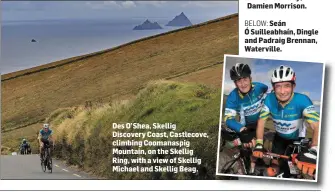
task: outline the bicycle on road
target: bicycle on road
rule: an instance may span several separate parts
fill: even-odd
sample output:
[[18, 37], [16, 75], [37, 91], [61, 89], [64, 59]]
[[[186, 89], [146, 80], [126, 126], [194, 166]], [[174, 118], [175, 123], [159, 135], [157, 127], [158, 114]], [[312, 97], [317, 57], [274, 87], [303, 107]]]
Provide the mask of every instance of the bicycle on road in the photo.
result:
[[46, 172], [47, 168], [52, 174], [52, 162], [51, 151], [50, 144], [49, 142], [45, 142], [43, 147], [42, 150], [42, 154], [41, 165], [43, 172]]
[[24, 155], [31, 154], [31, 150], [30, 146], [23, 146], [25, 145], [19, 147], [19, 152], [20, 150], [19, 154]]

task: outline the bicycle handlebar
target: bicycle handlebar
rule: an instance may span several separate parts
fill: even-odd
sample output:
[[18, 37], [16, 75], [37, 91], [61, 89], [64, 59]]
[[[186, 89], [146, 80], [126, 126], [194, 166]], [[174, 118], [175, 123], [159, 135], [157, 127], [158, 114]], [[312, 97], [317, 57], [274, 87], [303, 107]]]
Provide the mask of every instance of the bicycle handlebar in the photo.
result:
[[289, 156], [276, 154], [276, 153], [265, 152], [264, 154], [263, 152], [263, 158], [270, 158], [268, 159], [280, 158], [289, 160], [291, 157]]

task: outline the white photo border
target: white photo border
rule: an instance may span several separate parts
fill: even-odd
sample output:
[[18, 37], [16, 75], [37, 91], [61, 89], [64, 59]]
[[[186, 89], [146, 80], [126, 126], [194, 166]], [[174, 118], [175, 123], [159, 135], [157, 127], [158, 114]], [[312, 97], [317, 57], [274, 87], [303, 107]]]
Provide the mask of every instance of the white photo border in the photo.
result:
[[[220, 118], [218, 134], [218, 141], [217, 156], [216, 171], [216, 175], [221, 176], [227, 176], [247, 178], [263, 179], [278, 180], [299, 181], [317, 183], [318, 181], [319, 160], [320, 154], [319, 155], [320, 149], [320, 140], [321, 132], [322, 118], [323, 98], [324, 88], [325, 70], [325, 66], [326, 66], [325, 62], [315, 61], [290, 60], [283, 60], [264, 57], [243, 56], [239, 55], [226, 54], [224, 55], [223, 64], [223, 70], [221, 92], [220, 113]], [[219, 173], [219, 166], [220, 148], [222, 120], [223, 102], [224, 89], [225, 81], [226, 59], [228, 57], [246, 58], [255, 59], [263, 59], [270, 60], [285, 61], [300, 62], [319, 63], [323, 65], [322, 76], [321, 94], [320, 109], [319, 135], [318, 136], [318, 150], [315, 180], [299, 179], [279, 178], [275, 177], [257, 176], [242, 175], [234, 174], [229, 174]]]

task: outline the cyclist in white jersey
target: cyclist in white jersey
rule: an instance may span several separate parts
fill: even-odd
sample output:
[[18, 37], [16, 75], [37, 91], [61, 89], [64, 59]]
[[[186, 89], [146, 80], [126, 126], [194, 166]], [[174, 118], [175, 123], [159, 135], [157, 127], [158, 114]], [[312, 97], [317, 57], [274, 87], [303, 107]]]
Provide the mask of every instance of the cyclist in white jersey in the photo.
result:
[[[253, 154], [255, 157], [262, 158], [263, 154], [263, 139], [265, 122], [270, 115], [272, 118], [276, 133], [273, 143], [272, 149], [272, 153], [283, 154], [287, 153], [287, 146], [298, 140], [306, 136], [306, 123], [313, 129], [312, 143], [308, 152], [301, 153], [297, 158], [298, 168], [302, 169], [303, 172], [312, 176], [315, 172], [318, 140], [319, 128], [319, 115], [315, 110], [312, 101], [305, 95], [294, 92], [296, 75], [292, 68], [287, 66], [282, 65], [273, 71], [271, 80], [274, 92], [267, 95], [264, 102], [263, 108], [261, 111], [257, 126], [256, 136], [257, 138], [255, 148]], [[275, 176], [280, 170], [284, 171], [283, 177], [289, 177], [290, 175], [288, 164], [283, 162], [273, 161], [273, 166], [267, 171], [274, 174], [269, 176]]]

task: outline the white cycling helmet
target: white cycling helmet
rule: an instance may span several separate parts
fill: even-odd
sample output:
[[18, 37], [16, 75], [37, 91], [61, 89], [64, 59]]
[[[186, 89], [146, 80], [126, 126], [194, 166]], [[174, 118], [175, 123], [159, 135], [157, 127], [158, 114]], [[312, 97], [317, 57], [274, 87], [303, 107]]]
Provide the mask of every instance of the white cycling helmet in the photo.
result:
[[45, 123], [44, 125], [43, 123], [43, 128], [48, 128], [49, 130], [49, 124]]
[[291, 67], [282, 65], [280, 67], [276, 68], [273, 72], [271, 77], [271, 81], [272, 83], [285, 82], [291, 82], [295, 83], [296, 77], [296, 75], [294, 71]]

